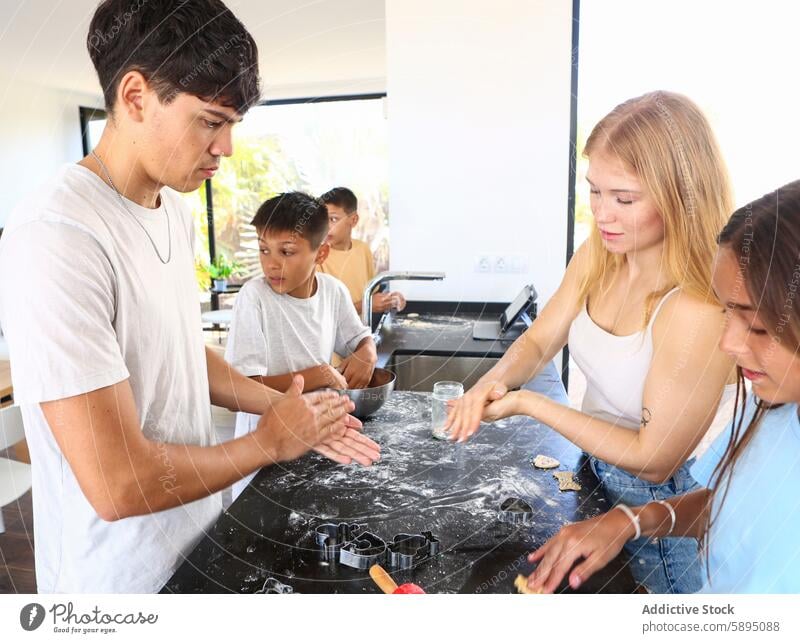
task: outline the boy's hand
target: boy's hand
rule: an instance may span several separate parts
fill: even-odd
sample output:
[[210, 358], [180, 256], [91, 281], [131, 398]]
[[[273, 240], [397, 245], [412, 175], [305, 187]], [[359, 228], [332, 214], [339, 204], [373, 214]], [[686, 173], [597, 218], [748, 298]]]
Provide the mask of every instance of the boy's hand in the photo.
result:
[[387, 311], [392, 307], [393, 299], [393, 293], [376, 292], [376, 293], [372, 295], [372, 311], [375, 313], [382, 313]]
[[350, 355], [343, 360], [339, 367], [347, 382], [347, 388], [352, 389], [358, 389], [367, 387], [371, 381], [377, 359], [377, 355], [374, 342], [370, 336], [361, 341], [357, 349]]
[[268, 411], [260, 418], [256, 431], [256, 436], [263, 450], [270, 455], [270, 462], [288, 461], [298, 458], [314, 447], [337, 438], [345, 437], [349, 427], [348, 413], [354, 409], [354, 404], [346, 397], [333, 392], [318, 392], [302, 395], [303, 385], [303, 376], [295, 376], [291, 385], [283, 398], [273, 403]]
[[345, 389], [349, 388], [348, 383], [344, 376], [335, 368], [329, 364], [321, 364], [315, 368], [320, 368], [319, 376], [320, 378], [318, 384], [315, 388], [322, 388]]
[[403, 294], [397, 291], [383, 293], [381, 292], [375, 293], [372, 297], [372, 308], [373, 312], [385, 312], [392, 309], [397, 311], [401, 311], [405, 308], [407, 303]]
[[390, 308], [397, 311], [401, 311], [405, 308], [407, 303], [406, 299], [402, 293], [398, 291], [394, 291], [389, 293], [390, 297], [391, 297]]

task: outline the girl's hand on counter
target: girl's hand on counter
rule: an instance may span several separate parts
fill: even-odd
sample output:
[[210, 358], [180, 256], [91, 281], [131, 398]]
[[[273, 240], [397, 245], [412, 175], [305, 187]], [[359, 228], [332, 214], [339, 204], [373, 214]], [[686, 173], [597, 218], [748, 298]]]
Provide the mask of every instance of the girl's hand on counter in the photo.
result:
[[461, 442], [465, 441], [477, 431], [487, 406], [505, 396], [508, 391], [506, 385], [498, 381], [477, 382], [461, 399], [448, 402], [448, 418], [444, 428], [450, 435], [450, 439]]
[[[622, 510], [613, 510], [591, 519], [565, 526], [552, 538], [541, 547], [528, 556], [528, 562], [539, 562], [538, 568], [528, 577], [528, 588], [535, 593], [553, 593], [558, 587], [564, 577], [569, 573], [569, 584], [572, 589], [577, 589], [593, 574], [604, 567], [619, 554], [626, 542], [636, 534], [632, 523]], [[570, 572], [573, 565], [579, 558], [585, 559]]]

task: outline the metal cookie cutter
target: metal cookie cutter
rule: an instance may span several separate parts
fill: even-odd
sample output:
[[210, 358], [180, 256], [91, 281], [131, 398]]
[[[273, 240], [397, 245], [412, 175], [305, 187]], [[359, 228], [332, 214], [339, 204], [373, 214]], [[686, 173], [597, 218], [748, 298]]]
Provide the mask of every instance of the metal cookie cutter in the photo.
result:
[[320, 549], [323, 559], [328, 562], [338, 561], [340, 552], [344, 546], [354, 539], [361, 530], [362, 526], [357, 524], [349, 523], [325, 523], [316, 527], [314, 534], [316, 544]]
[[533, 509], [529, 503], [517, 497], [509, 497], [502, 501], [499, 508], [499, 519], [503, 522], [514, 524], [524, 524], [532, 521], [533, 515]]
[[385, 541], [374, 534], [366, 531], [355, 535], [351, 541], [344, 544], [339, 553], [339, 562], [344, 565], [360, 570], [367, 570], [373, 565], [382, 563], [385, 559], [387, 548]]
[[438, 554], [440, 542], [430, 531], [425, 531], [419, 534], [397, 534], [388, 546], [388, 555], [387, 564], [394, 569], [409, 569], [424, 559]]
[[279, 581], [272, 577], [268, 577], [264, 583], [262, 589], [256, 591], [255, 594], [292, 594], [294, 591], [292, 587]]

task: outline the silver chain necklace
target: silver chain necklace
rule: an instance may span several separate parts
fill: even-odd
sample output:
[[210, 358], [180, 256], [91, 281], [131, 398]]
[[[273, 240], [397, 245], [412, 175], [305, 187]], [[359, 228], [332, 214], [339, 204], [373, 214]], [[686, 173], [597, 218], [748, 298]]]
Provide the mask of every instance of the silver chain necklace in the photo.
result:
[[168, 235], [168, 255], [166, 260], [162, 257], [152, 237], [138, 218], [130, 209], [125, 202], [125, 200], [121, 193], [116, 187], [112, 179], [106, 166], [93, 149], [90, 153], [102, 169], [109, 184], [114, 190], [119, 198], [122, 205], [147, 236], [157, 256], [161, 263], [166, 265], [170, 262], [172, 249], [171, 246], [171, 229], [169, 215], [164, 198], [162, 200], [167, 219]]

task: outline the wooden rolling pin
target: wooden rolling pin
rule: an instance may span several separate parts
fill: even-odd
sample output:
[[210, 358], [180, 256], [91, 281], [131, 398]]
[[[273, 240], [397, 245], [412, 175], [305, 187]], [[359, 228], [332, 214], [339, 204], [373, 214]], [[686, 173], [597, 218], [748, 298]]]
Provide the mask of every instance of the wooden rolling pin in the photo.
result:
[[374, 581], [383, 592], [387, 594], [425, 594], [424, 590], [414, 583], [408, 583], [398, 586], [392, 578], [381, 566], [376, 564], [371, 567], [369, 571], [370, 575]]

